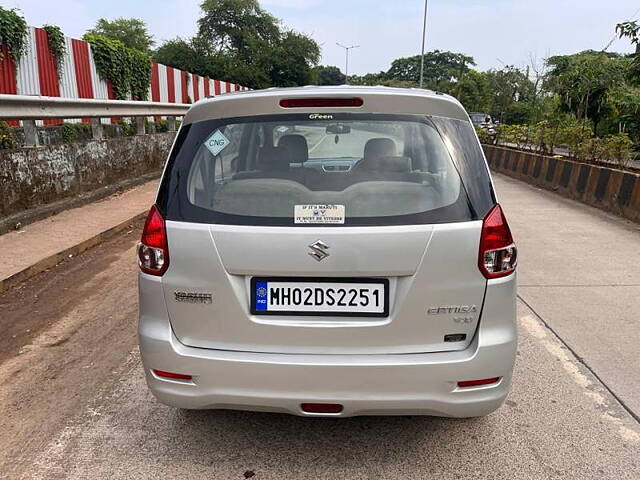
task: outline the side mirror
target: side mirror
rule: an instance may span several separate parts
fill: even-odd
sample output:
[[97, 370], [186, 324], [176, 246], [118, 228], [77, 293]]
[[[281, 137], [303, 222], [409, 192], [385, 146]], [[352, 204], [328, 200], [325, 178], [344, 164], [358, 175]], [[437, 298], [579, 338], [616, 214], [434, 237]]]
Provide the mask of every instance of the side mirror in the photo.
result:
[[341, 134], [347, 134], [351, 132], [351, 127], [340, 123], [335, 123], [337, 124], [329, 124], [326, 128], [326, 133], [328, 134], [332, 134], [336, 135]]

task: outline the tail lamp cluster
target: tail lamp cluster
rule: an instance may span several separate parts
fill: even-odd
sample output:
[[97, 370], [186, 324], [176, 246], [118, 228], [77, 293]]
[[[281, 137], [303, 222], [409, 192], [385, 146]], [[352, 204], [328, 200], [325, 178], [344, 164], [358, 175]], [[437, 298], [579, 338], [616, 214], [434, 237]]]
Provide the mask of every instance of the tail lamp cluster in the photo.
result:
[[[495, 205], [484, 219], [482, 229], [478, 262], [479, 269], [484, 276], [489, 279], [507, 276], [514, 272], [517, 264], [517, 250], [505, 217], [500, 205]], [[166, 227], [164, 218], [155, 204], [150, 210], [146, 219], [141, 239], [137, 248], [139, 266], [143, 272], [151, 275], [162, 276], [169, 266], [169, 256]]]
[[500, 278], [509, 275], [515, 271], [517, 263], [517, 250], [506, 219], [500, 205], [496, 204], [489, 212], [484, 219], [482, 229], [478, 262], [479, 268], [482, 274], [488, 279]]
[[161, 213], [156, 205], [151, 207], [146, 220], [141, 239], [138, 245], [137, 252], [139, 266], [142, 272], [152, 275], [162, 276], [168, 267], [169, 263], [169, 257], [166, 228], [165, 221]]

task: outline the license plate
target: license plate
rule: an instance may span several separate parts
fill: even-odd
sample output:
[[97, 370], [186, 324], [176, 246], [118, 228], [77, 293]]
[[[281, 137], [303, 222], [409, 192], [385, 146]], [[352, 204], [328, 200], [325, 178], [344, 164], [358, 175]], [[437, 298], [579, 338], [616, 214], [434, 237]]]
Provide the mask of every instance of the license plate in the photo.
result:
[[388, 279], [354, 279], [264, 278], [253, 277], [251, 283], [251, 313], [258, 315], [295, 315], [320, 316], [387, 317], [389, 312], [388, 288], [389, 284]]

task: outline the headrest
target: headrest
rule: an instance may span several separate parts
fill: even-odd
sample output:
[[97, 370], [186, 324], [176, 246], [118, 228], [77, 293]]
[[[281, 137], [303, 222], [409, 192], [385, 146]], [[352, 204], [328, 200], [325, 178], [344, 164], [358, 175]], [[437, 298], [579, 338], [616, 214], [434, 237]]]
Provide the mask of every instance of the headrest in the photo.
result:
[[358, 163], [358, 168], [362, 170], [385, 172], [392, 172], [407, 173], [412, 171], [411, 162], [411, 158], [404, 156], [384, 156], [382, 157], [369, 157], [364, 159]]
[[397, 151], [396, 146], [394, 141], [388, 138], [374, 138], [367, 141], [365, 145], [363, 158], [366, 160], [370, 158], [376, 158], [386, 156], [393, 156], [397, 155]]
[[290, 165], [290, 156], [288, 148], [280, 147], [263, 147], [259, 154], [257, 165], [259, 170], [264, 171], [279, 171], [277, 172], [289, 171]]
[[291, 162], [296, 163], [305, 163], [308, 159], [308, 144], [306, 139], [304, 136], [296, 134], [291, 134], [281, 137], [277, 146], [285, 148], [289, 151]]

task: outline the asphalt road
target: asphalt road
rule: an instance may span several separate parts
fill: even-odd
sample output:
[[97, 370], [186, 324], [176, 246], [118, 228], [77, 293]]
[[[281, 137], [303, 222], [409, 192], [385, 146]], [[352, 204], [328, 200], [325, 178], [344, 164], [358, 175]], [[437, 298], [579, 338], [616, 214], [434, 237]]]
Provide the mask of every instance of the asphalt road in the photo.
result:
[[[640, 424], [633, 417], [637, 402], [637, 348], [623, 337], [639, 338], [638, 316], [611, 309], [623, 300], [638, 310], [637, 248], [640, 232], [633, 225], [500, 176], [496, 185], [521, 248], [520, 295], [530, 306], [519, 303], [520, 343], [512, 392], [504, 406], [489, 417], [467, 420], [413, 417], [314, 419], [272, 414], [222, 411], [179, 411], [161, 405], [146, 391], [135, 342], [136, 302], [134, 247], [139, 227], [0, 296], [0, 329], [14, 341], [3, 341], [0, 371], [0, 478], [144, 478], [254, 478], [258, 479], [319, 478], [505, 478], [640, 479]], [[598, 308], [610, 308], [609, 316], [597, 316]], [[576, 318], [579, 311], [594, 313]]]

